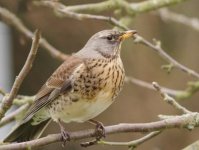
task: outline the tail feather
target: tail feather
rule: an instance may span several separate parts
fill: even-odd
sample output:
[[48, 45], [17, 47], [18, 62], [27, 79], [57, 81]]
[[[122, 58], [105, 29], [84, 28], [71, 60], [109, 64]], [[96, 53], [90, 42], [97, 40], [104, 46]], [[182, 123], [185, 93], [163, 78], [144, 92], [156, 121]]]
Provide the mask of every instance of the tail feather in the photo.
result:
[[30, 119], [30, 120], [17, 126], [3, 141], [6, 142], [21, 142], [28, 141], [34, 139], [39, 138], [45, 129], [48, 125], [50, 123], [51, 119], [48, 119], [44, 121], [37, 125], [32, 125], [31, 122], [32, 124], [32, 119]]

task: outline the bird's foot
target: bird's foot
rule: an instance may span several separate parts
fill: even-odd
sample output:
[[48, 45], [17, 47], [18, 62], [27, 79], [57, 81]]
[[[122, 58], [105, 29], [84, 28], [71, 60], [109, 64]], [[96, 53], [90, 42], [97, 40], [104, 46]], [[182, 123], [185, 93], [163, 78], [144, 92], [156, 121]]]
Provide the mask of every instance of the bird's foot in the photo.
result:
[[107, 137], [106, 136], [104, 125], [100, 122], [93, 120], [89, 120], [89, 122], [96, 125], [94, 136], [96, 138], [94, 140], [86, 142], [79, 144], [83, 147], [86, 147], [91, 146], [97, 144], [97, 142], [101, 140], [101, 138], [105, 137], [103, 138]]
[[70, 136], [69, 132], [66, 131], [63, 125], [62, 125], [60, 120], [59, 119], [58, 123], [60, 127], [61, 131], [62, 140], [63, 142], [62, 147], [65, 147], [66, 142], [69, 141], [70, 141]]
[[106, 136], [104, 125], [100, 122], [98, 122], [96, 123], [95, 136], [97, 141], [98, 139], [98, 142], [101, 138], [105, 138]]
[[63, 141], [62, 147], [65, 147], [67, 141], [70, 141], [70, 136], [69, 132], [65, 131], [66, 130], [61, 130], [62, 141]]

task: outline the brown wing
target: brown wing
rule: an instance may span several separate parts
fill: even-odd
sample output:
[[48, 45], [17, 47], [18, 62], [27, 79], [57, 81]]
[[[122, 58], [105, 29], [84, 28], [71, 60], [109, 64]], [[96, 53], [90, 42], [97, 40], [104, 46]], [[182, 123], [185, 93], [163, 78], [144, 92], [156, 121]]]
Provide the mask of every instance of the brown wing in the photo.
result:
[[54, 72], [42, 87], [38, 92], [36, 95], [36, 98], [34, 103], [33, 103], [26, 116], [24, 119], [25, 122], [29, 120], [32, 116], [42, 108], [47, 105], [51, 102], [58, 96], [62, 93], [70, 90], [71, 89], [71, 85], [70, 78], [72, 74], [76, 67], [83, 63], [83, 60], [79, 58], [72, 56], [71, 56]]

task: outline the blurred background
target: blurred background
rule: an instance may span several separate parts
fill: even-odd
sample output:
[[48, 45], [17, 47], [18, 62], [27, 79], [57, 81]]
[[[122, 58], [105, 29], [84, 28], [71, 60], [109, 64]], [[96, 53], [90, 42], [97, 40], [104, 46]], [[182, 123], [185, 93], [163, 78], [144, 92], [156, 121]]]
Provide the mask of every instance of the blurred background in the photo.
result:
[[[32, 5], [30, 0], [0, 0], [0, 6], [5, 7], [18, 16], [28, 28], [32, 31], [38, 28], [42, 30], [42, 35], [54, 46], [61, 51], [68, 54], [74, 53], [83, 47], [87, 40], [95, 33], [104, 29], [110, 29], [113, 27], [105, 22], [90, 20], [84, 20], [80, 21], [69, 18], [57, 18], [51, 9], [44, 7]], [[129, 27], [137, 30], [140, 35], [151, 41], [154, 37], [162, 42], [162, 46], [170, 55], [183, 64], [199, 72], [199, 33], [192, 29], [184, 25], [172, 22], [164, 22], [155, 12], [145, 13], [132, 18], [133, 21]], [[174, 115], [179, 114], [174, 108], [164, 102], [158, 93], [142, 87], [129, 83], [125, 83], [123, 90], [113, 105], [95, 119], [104, 123], [104, 125], [111, 125], [121, 123], [136, 123], [149, 122], [158, 120], [157, 114]], [[138, 44], [134, 44], [132, 40], [128, 40], [123, 44], [122, 51], [122, 57], [127, 76], [132, 76], [148, 82], [156, 81], [161, 85], [174, 89], [185, 89], [188, 81], [194, 80], [189, 75], [175, 69], [168, 75], [165, 70], [161, 70], [161, 66], [167, 63], [152, 50], [148, 47]], [[0, 54], [1, 62], [0, 66], [1, 73], [5, 75], [0, 83], [0, 87], [9, 91], [12, 83], [22, 67], [30, 50], [31, 40], [26, 38], [14, 28], [6, 25], [0, 21], [0, 29], [0, 37], [9, 51], [5, 50], [1, 45]], [[51, 74], [61, 63], [61, 62], [51, 57], [45, 50], [40, 47], [33, 67], [30, 73], [21, 86], [19, 93], [25, 95], [34, 95]], [[147, 149], [154, 150], [166, 150], [170, 149], [175, 150], [181, 149], [199, 139], [199, 127], [190, 132], [184, 129], [173, 129], [167, 130], [151, 140], [146, 142], [136, 149], [143, 150]], [[168, 8], [171, 10], [192, 17], [199, 18], [199, 0], [190, 0]], [[123, 134], [107, 135], [106, 141], [129, 141], [137, 138], [143, 136], [143, 134], [137, 133], [127, 133]], [[179, 102], [191, 111], [199, 111], [198, 94], [196, 94], [192, 97]], [[68, 131], [73, 131], [90, 128], [95, 128], [88, 123], [80, 124], [76, 123], [65, 124]], [[87, 150], [126, 150], [126, 147], [98, 145], [87, 148]], [[67, 5], [73, 5], [94, 2], [91, 0], [68, 0], [62, 2]], [[55, 133], [59, 132], [59, 126], [52, 122], [49, 128], [45, 131], [44, 135], [51, 133]], [[39, 150], [46, 150], [63, 149], [60, 143], [57, 143], [39, 148]], [[65, 149], [72, 150], [84, 149], [79, 146], [80, 141], [68, 143]], [[141, 2], [137, 1], [131, 0], [131, 2]], [[9, 41], [7, 45], [5, 41]]]

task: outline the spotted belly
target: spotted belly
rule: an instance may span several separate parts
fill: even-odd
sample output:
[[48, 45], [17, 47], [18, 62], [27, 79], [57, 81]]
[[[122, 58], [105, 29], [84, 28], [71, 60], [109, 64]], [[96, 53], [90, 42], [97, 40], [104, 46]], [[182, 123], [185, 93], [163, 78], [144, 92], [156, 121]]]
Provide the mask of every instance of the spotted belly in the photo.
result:
[[60, 96], [56, 101], [51, 104], [49, 111], [50, 115], [54, 121], [58, 121], [58, 119], [59, 119], [66, 123], [73, 122], [84, 122], [95, 117], [101, 113], [109, 107], [113, 102], [111, 93], [109, 92], [100, 91], [99, 93], [93, 100], [79, 99], [77, 100], [73, 95], [73, 98], [72, 99], [70, 93], [69, 96]]
[[[71, 122], [84, 122], [95, 117], [101, 113], [109, 107], [113, 102], [113, 101], [120, 91], [124, 81], [124, 72], [120, 58], [113, 60], [96, 60], [96, 62], [91, 61], [91, 63], [87, 62], [87, 66], [81, 65], [75, 70], [73, 75], [71, 79], [72, 81], [72, 90], [63, 95], [61, 95], [49, 105], [49, 109], [50, 115], [55, 122], [59, 119], [66, 123]], [[98, 63], [101, 62], [101, 65]]]

